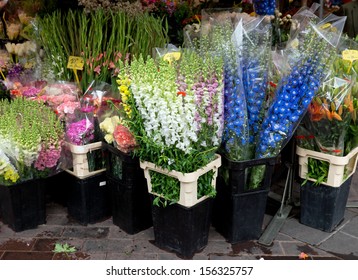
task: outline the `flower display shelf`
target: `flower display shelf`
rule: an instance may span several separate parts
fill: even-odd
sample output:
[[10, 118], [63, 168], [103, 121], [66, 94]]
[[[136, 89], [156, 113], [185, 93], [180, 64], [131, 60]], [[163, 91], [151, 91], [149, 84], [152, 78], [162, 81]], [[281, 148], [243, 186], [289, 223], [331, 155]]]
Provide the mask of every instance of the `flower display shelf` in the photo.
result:
[[218, 173], [218, 169], [221, 165], [221, 157], [219, 154], [215, 154], [215, 159], [205, 166], [193, 172], [189, 173], [184, 173], [173, 170], [174, 171], [170, 171], [157, 166], [153, 163], [145, 161], [140, 161], [140, 166], [144, 171], [144, 175], [147, 180], [148, 188], [148, 192], [157, 196], [161, 195], [152, 192], [151, 177], [149, 171], [154, 171], [178, 179], [180, 182], [180, 194], [178, 204], [186, 207], [190, 207], [195, 205], [208, 198], [209, 197], [205, 196], [198, 198], [197, 192], [197, 188], [198, 178], [202, 175], [212, 170], [214, 171], [214, 173], [212, 181], [212, 185], [215, 190], [216, 186], [216, 178]]
[[112, 219], [114, 224], [129, 234], [135, 234], [152, 226], [151, 203], [147, 187], [147, 182], [144, 176], [144, 173], [139, 164], [139, 158], [123, 153], [113, 146], [103, 142], [103, 148], [106, 152], [106, 167], [107, 181], [110, 191], [112, 210]]
[[75, 219], [79, 223], [83, 225], [92, 224], [101, 221], [110, 217], [111, 215], [110, 198], [110, 194], [107, 182], [107, 178], [105, 172], [89, 176], [83, 179], [80, 179], [67, 172], [67, 176], [64, 180], [68, 186], [67, 208], [69, 216]]
[[344, 215], [349, 194], [350, 187], [353, 176], [351, 176], [338, 187], [334, 187], [321, 184], [316, 184], [310, 181], [305, 181], [300, 188], [300, 223], [313, 228], [327, 232], [331, 232], [341, 223], [344, 218]]
[[0, 185], [0, 219], [16, 232], [22, 231], [35, 228], [39, 225], [46, 223], [45, 187], [43, 182], [40, 178], [35, 180], [31, 180], [8, 186], [4, 186]]
[[327, 180], [321, 184], [333, 187], [339, 187], [343, 184], [345, 180], [352, 176], [356, 169], [358, 156], [358, 147], [352, 150], [350, 153], [343, 157], [339, 156], [335, 156], [323, 153], [302, 148], [298, 146], [296, 148], [296, 154], [298, 155], [299, 175], [300, 178], [310, 180], [308, 181], [316, 182], [316, 180], [312, 178], [308, 177], [308, 159], [310, 158], [325, 161], [329, 163], [329, 167]]
[[[155, 238], [154, 243], [157, 247], [174, 252], [181, 258], [186, 259], [192, 258], [197, 252], [199, 252], [205, 248], [208, 242], [211, 219], [213, 198], [206, 198], [191, 207], [186, 207], [176, 203], [163, 207], [152, 205], [152, 212], [154, 236]], [[151, 196], [154, 201], [155, 195], [151, 195]]]
[[[217, 193], [214, 199], [213, 214], [213, 225], [218, 232], [223, 235], [228, 242], [233, 244], [241, 241], [254, 240], [259, 238], [262, 233], [262, 226], [266, 208], [268, 194], [277, 158], [258, 159], [243, 161], [232, 161], [223, 156], [223, 165], [219, 170], [219, 175], [217, 181]], [[248, 181], [247, 173], [250, 168], [265, 165], [265, 171], [263, 181], [259, 187], [254, 189], [250, 189]]]
[[[102, 142], [98, 142], [92, 143], [85, 145], [80, 146], [72, 144], [68, 142], [65, 142], [66, 147], [68, 148], [71, 153], [72, 159], [72, 169], [66, 169], [66, 171], [79, 178], [84, 179], [90, 176], [102, 173], [105, 170], [104, 165], [100, 164], [97, 159], [95, 169], [91, 170], [89, 162], [89, 157], [94, 156], [98, 153], [102, 152]], [[100, 156], [104, 162], [104, 156]]]

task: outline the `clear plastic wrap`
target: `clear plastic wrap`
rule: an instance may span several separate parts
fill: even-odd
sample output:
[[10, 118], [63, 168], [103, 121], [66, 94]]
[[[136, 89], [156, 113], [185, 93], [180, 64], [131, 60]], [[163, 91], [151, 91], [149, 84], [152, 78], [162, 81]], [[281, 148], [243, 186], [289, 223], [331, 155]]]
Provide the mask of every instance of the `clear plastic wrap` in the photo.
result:
[[85, 113], [79, 110], [75, 113], [75, 117], [70, 121], [66, 123], [66, 127], [65, 140], [70, 143], [74, 145], [80, 146], [88, 144], [93, 142], [95, 138], [95, 133], [94, 118], [93, 113]]
[[243, 33], [242, 44], [239, 48], [240, 50], [240, 64], [242, 70], [243, 88], [246, 97], [248, 116], [249, 138], [250, 153], [249, 158], [254, 158], [257, 138], [261, 128], [261, 124], [265, 113], [269, 90], [269, 76], [271, 65], [271, 25], [263, 17], [257, 18], [243, 25], [243, 31], [239, 33]]
[[37, 178], [41, 178], [50, 176], [58, 172], [62, 161], [62, 150], [64, 133], [62, 125], [52, 110], [47, 107], [43, 104], [22, 98], [17, 98], [10, 102], [6, 101], [0, 101], [0, 184], [9, 185]]
[[[202, 22], [203, 27], [200, 47], [208, 50], [214, 55], [222, 57], [224, 62], [224, 130], [222, 140], [222, 147], [226, 156], [231, 160], [239, 161], [249, 159], [249, 132], [248, 125], [247, 102], [243, 86], [240, 50], [242, 47], [243, 36], [244, 31], [243, 24], [254, 20], [246, 14], [240, 17], [240, 14], [234, 13], [230, 10], [212, 9], [203, 11]], [[235, 28], [234, 22], [240, 20]]]
[[56, 81], [58, 82], [51, 83], [46, 86], [41, 93], [36, 99], [43, 102], [53, 110], [63, 122], [71, 121], [71, 120], [75, 113], [75, 110], [79, 108], [80, 106], [79, 98], [80, 90], [77, 84], [70, 82], [60, 81]]
[[351, 94], [352, 84], [353, 82], [335, 77], [323, 82], [308, 108], [307, 118], [305, 120], [305, 125], [315, 137], [315, 141], [320, 152], [330, 154], [336, 156], [343, 156], [345, 148], [345, 138], [352, 118], [353, 106]]
[[258, 15], [273, 15], [275, 11], [276, 7], [276, 0], [253, 0], [253, 4], [255, 13]]
[[297, 128], [295, 135], [296, 145], [302, 148], [310, 150], [315, 150], [316, 145], [315, 144], [314, 139], [314, 135], [305, 127], [303, 123], [301, 123]]
[[[336, 50], [329, 41], [322, 37], [321, 33], [317, 31], [317, 27], [311, 23], [309, 27], [302, 43], [305, 47], [305, 51], [299, 55], [300, 59], [291, 65], [290, 71], [282, 78], [275, 91], [275, 96], [266, 113], [261, 129], [258, 143], [256, 147], [256, 158], [265, 158], [276, 157], [291, 138], [304, 115], [315, 94], [318, 90], [323, 80], [327, 75], [330, 66]], [[251, 173], [252, 186], [255, 187], [262, 180], [264, 172], [264, 167], [258, 167]], [[289, 54], [286, 51], [285, 55]]]
[[181, 53], [181, 49], [172, 44], [168, 44], [165, 48], [154, 48], [153, 50], [153, 54], [152, 56], [157, 59], [162, 59], [166, 60], [170, 62], [171, 61], [180, 59]]
[[114, 103], [120, 103], [119, 93], [113, 90], [113, 87], [109, 84], [104, 82], [98, 81], [92, 81], [83, 95], [80, 100], [82, 112], [92, 112], [96, 116], [104, 113], [110, 109], [108, 100]]

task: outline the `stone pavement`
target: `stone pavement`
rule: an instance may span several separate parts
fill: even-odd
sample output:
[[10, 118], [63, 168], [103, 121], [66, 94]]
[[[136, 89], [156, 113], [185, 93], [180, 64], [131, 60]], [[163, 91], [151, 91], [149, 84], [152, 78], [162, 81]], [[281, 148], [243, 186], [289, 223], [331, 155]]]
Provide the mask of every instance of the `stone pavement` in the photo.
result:
[[[180, 259], [176, 254], [162, 250], [153, 245], [154, 236], [152, 227], [134, 235], [129, 235], [113, 224], [111, 218], [86, 226], [82, 226], [67, 216], [67, 208], [50, 201], [47, 205], [47, 223], [39, 226], [35, 229], [28, 230], [21, 232], [14, 232], [0, 221], [0, 260], [25, 260], [29, 259], [42, 260], [61, 260], [65, 259], [94, 260], [145, 260], [149, 259], [170, 260]], [[358, 259], [358, 208], [346, 208], [344, 220], [333, 232], [329, 233], [314, 229], [299, 223], [299, 208], [297, 205], [291, 212], [276, 238], [271, 246], [260, 245], [256, 240], [238, 243], [233, 245], [225, 241], [223, 237], [212, 228], [210, 230], [208, 245], [200, 252], [195, 255], [192, 259], [203, 260], [252, 260], [261, 258], [278, 260], [299, 259], [300, 252], [306, 253], [309, 259]], [[276, 212], [279, 205], [276, 201], [269, 199], [264, 222], [264, 229]], [[358, 173], [355, 173], [352, 182], [348, 204], [358, 202]], [[55, 243], [68, 244], [75, 247], [77, 251], [73, 253], [53, 253]]]

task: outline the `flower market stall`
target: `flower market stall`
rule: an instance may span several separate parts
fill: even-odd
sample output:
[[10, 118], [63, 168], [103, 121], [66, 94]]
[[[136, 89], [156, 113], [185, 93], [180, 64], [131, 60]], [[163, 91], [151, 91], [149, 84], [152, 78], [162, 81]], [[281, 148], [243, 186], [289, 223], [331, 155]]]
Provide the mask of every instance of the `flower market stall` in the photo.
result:
[[[331, 14], [321, 18], [316, 15], [317, 5], [301, 8], [294, 14], [281, 14], [274, 0], [253, 0], [252, 14], [245, 13], [243, 6], [217, 10], [212, 1], [159, 1], [80, 1], [78, 9], [61, 9], [28, 15], [26, 11], [18, 11], [10, 16], [8, 9], [4, 15], [3, 38], [0, 53], [0, 218], [16, 231], [25, 230], [46, 222], [45, 198], [53, 189], [55, 197], [62, 196], [69, 216], [84, 227], [111, 217], [113, 224], [131, 236], [152, 227], [155, 246], [175, 253], [182, 258], [191, 258], [206, 247], [211, 225], [231, 244], [261, 238], [264, 232], [263, 223], [274, 172], [285, 164], [285, 148], [297, 155], [298, 163], [290, 161], [281, 207], [295, 179], [296, 164], [299, 175], [301, 224], [331, 232], [342, 220], [352, 177], [355, 172], [358, 152], [357, 95], [358, 48], [356, 42], [341, 35], [346, 18]], [[281, 226], [292, 206], [278, 211]], [[268, 226], [271, 233], [279, 230], [279, 226]], [[15, 195], [21, 196], [24, 201], [18, 202]]]

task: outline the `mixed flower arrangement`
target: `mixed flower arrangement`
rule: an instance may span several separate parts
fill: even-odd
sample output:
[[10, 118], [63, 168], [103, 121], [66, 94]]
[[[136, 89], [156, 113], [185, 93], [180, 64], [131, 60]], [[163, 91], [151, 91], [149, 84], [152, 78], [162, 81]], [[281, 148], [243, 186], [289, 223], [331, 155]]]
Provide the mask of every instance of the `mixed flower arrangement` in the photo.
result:
[[[215, 153], [221, 142], [223, 126], [223, 83], [222, 60], [207, 53], [200, 54], [184, 50], [179, 61], [166, 61], [162, 59], [155, 60], [149, 57], [146, 61], [141, 57], [133, 60], [131, 64], [124, 67], [119, 76], [118, 83], [121, 90], [123, 107], [127, 117], [125, 123], [133, 134], [139, 147], [135, 152], [141, 160], [151, 162], [160, 167], [185, 173], [196, 171], [214, 159]], [[154, 202], [159, 203], [161, 196], [172, 203], [178, 201], [180, 190], [179, 181], [171, 177], [155, 172], [151, 173], [152, 181], [152, 191], [160, 195]], [[198, 196], [213, 195], [215, 192], [210, 183], [213, 173], [209, 172], [198, 179]]]
[[9, 185], [24, 181], [48, 176], [57, 171], [60, 163], [64, 132], [61, 124], [54, 112], [43, 104], [25, 99], [21, 98], [17, 98], [10, 102], [6, 100], [0, 100], [0, 185]]

